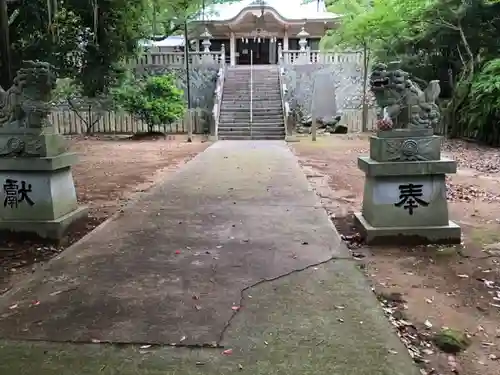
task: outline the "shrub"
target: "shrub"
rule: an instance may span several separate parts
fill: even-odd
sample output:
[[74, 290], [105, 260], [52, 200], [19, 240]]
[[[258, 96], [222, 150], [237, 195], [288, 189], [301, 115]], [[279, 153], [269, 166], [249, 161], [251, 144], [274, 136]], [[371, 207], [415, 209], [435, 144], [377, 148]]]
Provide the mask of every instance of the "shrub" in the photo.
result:
[[461, 128], [478, 140], [494, 146], [500, 146], [500, 59], [494, 59], [487, 62], [483, 67], [474, 77], [467, 97], [464, 105], [461, 109], [458, 118], [461, 123]]
[[183, 117], [186, 108], [184, 98], [183, 91], [175, 86], [175, 77], [171, 74], [157, 76], [151, 76], [142, 80], [132, 79], [119, 89], [114, 92], [115, 99], [120, 107], [139, 118], [147, 124], [149, 132], [153, 132], [154, 126], [170, 124]]

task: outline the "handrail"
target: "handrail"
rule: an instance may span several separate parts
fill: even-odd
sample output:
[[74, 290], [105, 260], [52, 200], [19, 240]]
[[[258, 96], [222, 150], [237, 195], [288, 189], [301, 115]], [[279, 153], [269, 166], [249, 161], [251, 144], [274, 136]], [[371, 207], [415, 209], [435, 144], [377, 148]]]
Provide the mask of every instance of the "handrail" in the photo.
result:
[[253, 50], [250, 50], [250, 125], [250, 139], [253, 139], [252, 122], [253, 124]]
[[217, 79], [215, 94], [215, 100], [213, 112], [214, 122], [214, 129], [212, 129], [210, 136], [214, 137], [216, 141], [218, 137], [218, 128], [220, 120], [220, 116], [222, 103], [223, 93], [225, 78], [225, 64], [222, 64], [219, 70], [218, 81]]
[[292, 134], [291, 129], [289, 129], [288, 122], [288, 110], [286, 101], [285, 97], [286, 93], [286, 86], [283, 81], [282, 77], [284, 74], [284, 70], [283, 66], [279, 65], [278, 66], [279, 83], [280, 89], [281, 101], [283, 117], [284, 121], [285, 131], [285, 136], [291, 136]]

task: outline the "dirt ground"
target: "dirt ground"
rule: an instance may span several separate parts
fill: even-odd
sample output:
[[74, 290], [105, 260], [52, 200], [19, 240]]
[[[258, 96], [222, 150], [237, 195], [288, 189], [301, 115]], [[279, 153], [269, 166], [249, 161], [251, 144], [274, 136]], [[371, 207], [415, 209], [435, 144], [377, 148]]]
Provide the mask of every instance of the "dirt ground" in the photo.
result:
[[[463, 228], [463, 244], [455, 247], [422, 246], [409, 248], [369, 247], [363, 245], [353, 225], [352, 212], [360, 210], [362, 202], [364, 175], [357, 168], [357, 156], [368, 152], [368, 135], [338, 135], [319, 138], [315, 143], [306, 138], [290, 145], [299, 158], [308, 178], [322, 200], [338, 230], [373, 284], [375, 292], [380, 296], [400, 296], [396, 298], [381, 298], [384, 310], [416, 362], [420, 364], [423, 375], [498, 375], [500, 366], [500, 205], [500, 151], [458, 141], [446, 141], [443, 147], [444, 153], [459, 162], [458, 174], [448, 177], [448, 198], [451, 218]], [[441, 352], [430, 341], [431, 334], [445, 327], [459, 330], [469, 335], [472, 343], [467, 350], [455, 356]]]
[[79, 154], [79, 162], [72, 168], [79, 203], [89, 207], [89, 214], [87, 218], [76, 223], [69, 229], [66, 237], [58, 244], [31, 239], [27, 240], [25, 236], [3, 236], [0, 240], [0, 296], [17, 282], [48, 260], [63, 251], [66, 247], [80, 239], [113, 214], [129, 201], [152, 186], [155, 182], [164, 179], [166, 175], [208, 147], [210, 143], [195, 139], [192, 143], [187, 143], [185, 137], [177, 135], [156, 139], [137, 140], [126, 137], [77, 137], [69, 139], [70, 150]]

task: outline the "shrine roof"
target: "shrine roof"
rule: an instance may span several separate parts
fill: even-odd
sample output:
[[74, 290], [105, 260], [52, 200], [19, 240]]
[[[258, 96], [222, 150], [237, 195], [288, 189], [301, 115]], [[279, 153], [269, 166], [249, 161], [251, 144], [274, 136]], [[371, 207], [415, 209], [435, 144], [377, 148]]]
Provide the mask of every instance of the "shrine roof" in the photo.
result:
[[[328, 20], [338, 18], [341, 16], [327, 11], [325, 7], [324, 1], [314, 1], [304, 4], [302, 0], [243, 0], [238, 2], [223, 4], [218, 4], [207, 7], [205, 14], [205, 21], [230, 21], [236, 18], [247, 9], [252, 9], [259, 8], [263, 6], [267, 9], [273, 10], [281, 16], [285, 20]], [[199, 20], [202, 20], [203, 16], [200, 16]]]

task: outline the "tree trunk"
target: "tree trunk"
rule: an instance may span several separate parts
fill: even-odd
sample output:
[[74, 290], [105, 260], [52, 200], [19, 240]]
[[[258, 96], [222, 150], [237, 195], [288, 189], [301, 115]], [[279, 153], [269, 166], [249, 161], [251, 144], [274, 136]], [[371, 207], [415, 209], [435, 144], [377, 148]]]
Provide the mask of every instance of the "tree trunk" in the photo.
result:
[[362, 107], [362, 129], [363, 133], [368, 131], [368, 115], [367, 92], [368, 71], [369, 59], [369, 51], [365, 42], [363, 45], [363, 84]]
[[9, 20], [7, 8], [7, 0], [0, 0], [0, 85], [3, 89], [7, 90], [11, 86], [13, 78], [11, 68], [10, 50], [9, 31]]

